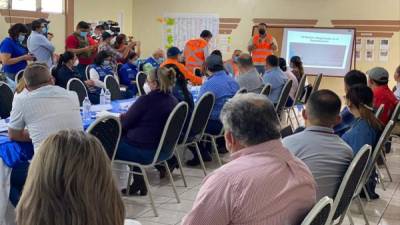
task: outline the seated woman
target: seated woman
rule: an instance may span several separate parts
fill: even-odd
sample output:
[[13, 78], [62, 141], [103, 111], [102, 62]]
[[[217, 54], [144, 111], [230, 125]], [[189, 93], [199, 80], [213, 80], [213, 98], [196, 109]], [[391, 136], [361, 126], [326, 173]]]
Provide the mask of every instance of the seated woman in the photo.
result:
[[[74, 53], [67, 51], [66, 52], [60, 55], [56, 69], [55, 68], [55, 73], [53, 74], [55, 78], [55, 85], [65, 88], [67, 88], [67, 84], [69, 80], [73, 78], [77, 78], [80, 79], [80, 75], [79, 74], [75, 69], [79, 62], [78, 59]], [[90, 80], [88, 80], [84, 82], [84, 83], [89, 86], [93, 86], [94, 82]]]
[[29, 169], [28, 177], [19, 203], [16, 210], [17, 214], [16, 222], [20, 225], [71, 224], [123, 225], [125, 217], [125, 210], [123, 202], [114, 180], [110, 161], [101, 144], [96, 138], [83, 132], [69, 130], [71, 131], [61, 131], [48, 137], [42, 144], [39, 150], [36, 152]]
[[[359, 84], [351, 87], [348, 91], [346, 95], [346, 103], [348, 108], [355, 118], [355, 120], [350, 128], [347, 132], [342, 135], [342, 138], [353, 150], [354, 155], [366, 144], [370, 145], [374, 148], [377, 143], [379, 136], [383, 129], [383, 125], [375, 116], [373, 110], [373, 93], [371, 89], [365, 85]], [[375, 174], [373, 174], [366, 186], [370, 197], [375, 199], [379, 197], [375, 192], [376, 181], [375, 178]]]
[[[140, 97], [129, 109], [127, 113], [121, 114], [120, 118], [123, 132], [116, 154], [116, 159], [121, 160], [145, 164], [151, 163], [153, 159], [161, 137], [166, 122], [170, 114], [179, 101], [171, 93], [175, 83], [175, 73], [174, 69], [163, 68], [152, 70], [147, 77], [147, 84], [151, 90], [148, 94]], [[147, 190], [142, 175], [134, 175], [134, 182], [130, 187], [128, 191], [129, 195], [140, 193], [140, 195], [147, 195]], [[173, 170], [176, 166], [174, 158], [169, 169]], [[140, 171], [139, 168], [134, 168], [134, 171]], [[160, 158], [164, 157], [161, 151]]]
[[121, 67], [118, 72], [119, 80], [120, 80], [120, 84], [123, 85], [127, 86], [126, 98], [130, 98], [137, 95], [138, 90], [137, 92], [137, 87], [135, 82], [133, 81], [136, 81], [136, 76], [139, 70], [137, 66], [138, 55], [134, 52], [132, 52], [128, 55], [127, 60], [127, 62], [121, 66]]
[[94, 104], [99, 104], [100, 102], [100, 97], [101, 89], [105, 89], [105, 83], [104, 83], [106, 75], [114, 75], [114, 72], [111, 63], [112, 58], [110, 53], [106, 51], [100, 51], [96, 56], [94, 60], [94, 64], [90, 65], [89, 68], [89, 79], [93, 82], [93, 86], [88, 88], [89, 92], [88, 91], [89, 98], [93, 105]]

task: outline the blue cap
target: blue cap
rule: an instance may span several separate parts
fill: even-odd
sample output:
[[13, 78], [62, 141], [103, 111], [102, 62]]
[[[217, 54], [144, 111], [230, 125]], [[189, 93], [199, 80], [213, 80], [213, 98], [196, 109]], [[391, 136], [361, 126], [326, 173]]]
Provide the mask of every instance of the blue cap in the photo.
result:
[[181, 54], [183, 53], [179, 50], [180, 49], [176, 47], [172, 47], [168, 49], [167, 52], [167, 57], [171, 57], [176, 56], [180, 54]]

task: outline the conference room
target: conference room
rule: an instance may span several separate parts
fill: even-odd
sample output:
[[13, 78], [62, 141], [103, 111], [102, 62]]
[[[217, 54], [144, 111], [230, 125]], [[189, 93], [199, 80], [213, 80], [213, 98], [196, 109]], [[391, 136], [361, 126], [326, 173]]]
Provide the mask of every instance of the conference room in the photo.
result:
[[78, 224], [159, 225], [165, 224], [200, 225], [257, 224], [294, 225], [369, 224], [383, 225], [400, 224], [400, 131], [398, 125], [400, 111], [400, 0], [390, 0], [383, 5], [371, 0], [338, 1], [304, 0], [297, 1], [243, 0], [198, 1], [155, 0], [0, 0], [0, 225]]

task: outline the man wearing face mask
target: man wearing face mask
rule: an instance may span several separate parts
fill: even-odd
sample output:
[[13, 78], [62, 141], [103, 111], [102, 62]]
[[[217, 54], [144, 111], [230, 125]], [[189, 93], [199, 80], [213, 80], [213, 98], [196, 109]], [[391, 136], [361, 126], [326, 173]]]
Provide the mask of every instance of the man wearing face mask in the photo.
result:
[[248, 49], [248, 50], [251, 54], [254, 64], [260, 74], [264, 74], [265, 70], [266, 58], [270, 55], [271, 55], [276, 51], [278, 50], [278, 46], [276, 41], [275, 39], [271, 34], [267, 33], [267, 25], [264, 23], [260, 23], [258, 26], [258, 33], [253, 36], [249, 42]]
[[97, 49], [97, 45], [96, 41], [92, 39], [89, 34], [90, 30], [90, 25], [83, 21], [82, 21], [77, 24], [76, 30], [74, 33], [67, 37], [66, 42], [66, 50], [76, 54], [78, 58], [79, 62], [77, 69], [80, 75], [82, 80], [86, 80], [86, 76], [85, 72], [88, 65], [92, 64], [96, 55]]
[[237, 77], [239, 75], [238, 60], [239, 56], [243, 53], [242, 52], [241, 50], [235, 50], [232, 55], [232, 58], [224, 63], [224, 66], [227, 71], [234, 77]]
[[135, 83], [133, 82], [136, 80], [136, 76], [138, 72], [138, 68], [137, 64], [138, 56], [135, 52], [131, 52], [128, 56], [127, 58], [127, 62], [124, 64], [122, 66], [119, 70], [118, 73], [120, 84], [127, 86], [127, 94], [126, 96], [127, 98], [135, 96], [137, 93], [137, 88]]
[[38, 63], [42, 63], [46, 64], [49, 68], [53, 65], [53, 56], [55, 49], [54, 45], [46, 38], [45, 34], [47, 34], [47, 30], [45, 22], [44, 24], [41, 20], [36, 20], [32, 22], [32, 30], [31, 34], [28, 39], [27, 44], [27, 46], [30, 52], [35, 56]]
[[143, 64], [143, 70], [146, 74], [147, 73], [154, 69], [159, 68], [161, 64], [165, 61], [165, 54], [163, 50], [162, 49], [158, 49], [153, 53], [152, 57], [147, 58]]

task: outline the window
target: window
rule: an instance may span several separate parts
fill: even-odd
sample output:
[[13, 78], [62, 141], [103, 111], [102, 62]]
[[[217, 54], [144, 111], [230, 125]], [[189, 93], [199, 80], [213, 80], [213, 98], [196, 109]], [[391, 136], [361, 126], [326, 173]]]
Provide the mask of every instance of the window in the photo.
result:
[[35, 11], [37, 10], [36, 1], [37, 0], [12, 0], [12, 9], [16, 10], [20, 10]]
[[0, 0], [0, 9], [8, 9], [8, 0]]
[[41, 6], [42, 12], [58, 13], [62, 13], [63, 11], [63, 0], [41, 0]]

